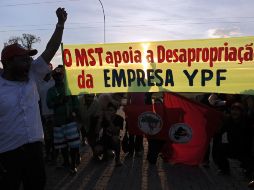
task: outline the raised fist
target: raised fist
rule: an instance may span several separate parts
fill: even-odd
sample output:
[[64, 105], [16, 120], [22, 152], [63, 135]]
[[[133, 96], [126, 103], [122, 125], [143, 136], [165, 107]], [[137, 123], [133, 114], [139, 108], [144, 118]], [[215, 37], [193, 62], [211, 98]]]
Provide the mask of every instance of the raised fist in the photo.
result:
[[67, 19], [67, 15], [68, 15], [66, 11], [65, 12], [65, 8], [63, 8], [59, 7], [56, 11], [56, 14], [58, 18], [58, 23], [60, 24], [64, 24]]

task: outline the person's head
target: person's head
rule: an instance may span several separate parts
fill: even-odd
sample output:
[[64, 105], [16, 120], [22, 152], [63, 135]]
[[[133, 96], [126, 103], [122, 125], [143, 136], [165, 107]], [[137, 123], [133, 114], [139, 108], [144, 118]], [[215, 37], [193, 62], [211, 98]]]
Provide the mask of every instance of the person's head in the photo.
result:
[[243, 104], [239, 103], [240, 102], [236, 102], [232, 104], [230, 114], [231, 112], [231, 117], [236, 120], [242, 118], [242, 117], [244, 114], [245, 110]]
[[28, 80], [29, 72], [32, 60], [33, 60], [31, 56], [33, 56], [37, 54], [37, 50], [34, 49], [30, 50], [26, 49], [16, 42], [15, 44], [7, 45], [7, 46], [3, 48], [1, 55], [1, 61], [3, 65], [5, 75], [8, 80], [19, 81], [26, 81]]
[[47, 82], [51, 79], [52, 74], [53, 66], [50, 62], [48, 65], [48, 66], [50, 70], [50, 72], [46, 74], [43, 80]]
[[62, 65], [58, 65], [57, 68], [60, 68], [64, 70], [64, 66]]
[[64, 68], [59, 66], [55, 68], [52, 72], [52, 76], [56, 83], [62, 83], [64, 79]]

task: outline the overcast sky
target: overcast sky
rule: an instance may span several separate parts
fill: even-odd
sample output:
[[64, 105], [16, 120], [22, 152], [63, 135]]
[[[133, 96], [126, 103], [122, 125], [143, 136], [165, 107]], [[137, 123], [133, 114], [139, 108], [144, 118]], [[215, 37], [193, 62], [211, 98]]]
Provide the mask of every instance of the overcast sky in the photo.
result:
[[[252, 36], [254, 29], [254, 0], [152, 0], [101, 0], [104, 6], [106, 17], [106, 43], [168, 40], [193, 39], [221, 37], [240, 36]], [[68, 13], [68, 18], [64, 32], [63, 43], [70, 44], [103, 43], [103, 15], [101, 6], [98, 0], [0, 0], [0, 48], [3, 49], [3, 43], [7, 41], [11, 36], [21, 36], [23, 32], [33, 34], [41, 38], [41, 42], [34, 45], [38, 50], [42, 53], [55, 27], [57, 20], [55, 13], [56, 7], [65, 7]], [[61, 54], [59, 51], [53, 61], [54, 65], [61, 64]]]

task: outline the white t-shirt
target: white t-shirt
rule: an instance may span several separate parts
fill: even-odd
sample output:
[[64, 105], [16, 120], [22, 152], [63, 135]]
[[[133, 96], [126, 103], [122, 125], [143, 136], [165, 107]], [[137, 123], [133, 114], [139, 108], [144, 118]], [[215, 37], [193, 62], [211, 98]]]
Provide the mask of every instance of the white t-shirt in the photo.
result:
[[37, 86], [47, 73], [50, 71], [48, 66], [41, 56], [33, 61], [29, 74], [29, 82], [21, 82], [5, 80], [0, 73], [0, 153], [1, 153], [15, 149], [25, 144], [43, 140], [43, 132], [39, 108], [39, 96]]

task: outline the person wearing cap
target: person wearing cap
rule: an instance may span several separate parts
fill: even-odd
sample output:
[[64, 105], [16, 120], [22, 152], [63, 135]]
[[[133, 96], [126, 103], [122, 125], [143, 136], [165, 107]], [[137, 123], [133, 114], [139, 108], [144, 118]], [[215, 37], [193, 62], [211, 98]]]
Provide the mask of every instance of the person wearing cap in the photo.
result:
[[58, 22], [53, 34], [48, 43], [45, 50], [37, 59], [33, 60], [31, 56], [37, 55], [37, 50], [34, 49], [30, 50], [24, 48], [18, 44], [9, 45], [3, 48], [1, 55], [1, 61], [3, 66], [3, 70], [0, 74], [0, 167], [0, 189], [9, 190], [7, 189], [16, 190], [20, 189], [21, 182], [23, 185], [23, 189], [35, 189], [37, 190], [44, 189], [46, 180], [46, 178], [42, 151], [43, 131], [38, 103], [39, 99], [37, 87], [39, 83], [49, 71], [49, 64], [59, 47], [61, 43], [63, 32], [65, 22], [67, 18], [67, 14], [64, 8], [58, 8], [56, 11]]
[[247, 171], [247, 173], [250, 172], [251, 166], [250, 158], [251, 153], [252, 131], [252, 126], [253, 124], [250, 119], [246, 116], [244, 105], [238, 102], [236, 102], [231, 105], [230, 111], [230, 115], [225, 119], [219, 132], [214, 136], [213, 149], [213, 159], [215, 163], [219, 169], [219, 174], [230, 174], [230, 167], [228, 158], [232, 158], [240, 161], [241, 167]]

